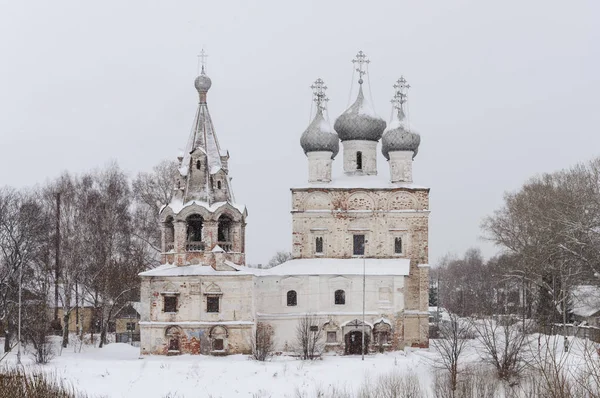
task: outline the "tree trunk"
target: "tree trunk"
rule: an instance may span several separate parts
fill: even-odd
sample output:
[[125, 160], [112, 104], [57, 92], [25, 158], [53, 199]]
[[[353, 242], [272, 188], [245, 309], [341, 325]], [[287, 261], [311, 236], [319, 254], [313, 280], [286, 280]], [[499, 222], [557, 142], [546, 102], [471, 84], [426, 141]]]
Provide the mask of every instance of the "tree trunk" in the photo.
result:
[[70, 316], [69, 312], [66, 312], [63, 317], [63, 323], [64, 321], [63, 327], [62, 346], [63, 348], [67, 348], [69, 341], [69, 320]]
[[4, 349], [4, 353], [11, 351], [11, 348], [10, 341], [12, 337], [12, 326], [10, 321], [8, 320], [6, 324], [5, 334]]

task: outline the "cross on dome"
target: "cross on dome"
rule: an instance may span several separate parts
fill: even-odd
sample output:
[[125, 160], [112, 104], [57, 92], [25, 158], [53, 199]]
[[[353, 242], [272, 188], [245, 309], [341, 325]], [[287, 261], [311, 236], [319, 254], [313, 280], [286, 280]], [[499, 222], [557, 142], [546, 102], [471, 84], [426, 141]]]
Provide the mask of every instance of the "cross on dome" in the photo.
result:
[[313, 96], [314, 96], [313, 100], [317, 105], [317, 109], [322, 111], [325, 110], [325, 103], [330, 100], [326, 96], [325, 92], [327, 89], [327, 87], [322, 79], [318, 78], [310, 87], [313, 91]]
[[206, 66], [207, 60], [208, 55], [204, 49], [202, 49], [200, 53], [197, 57], [198, 57], [199, 67], [201, 64], [201, 69], [203, 73], [204, 71]]
[[408, 84], [406, 79], [402, 75], [396, 82], [393, 86], [395, 90], [395, 94], [391, 101], [393, 108], [397, 110], [400, 120], [404, 117], [403, 105], [407, 100], [407, 91], [411, 86]]
[[357, 53], [356, 57], [352, 61], [352, 62], [356, 67], [355, 71], [356, 70], [359, 74], [359, 84], [362, 84], [363, 82], [362, 76], [367, 73], [365, 69], [365, 68], [370, 62], [365, 53], [362, 50]]

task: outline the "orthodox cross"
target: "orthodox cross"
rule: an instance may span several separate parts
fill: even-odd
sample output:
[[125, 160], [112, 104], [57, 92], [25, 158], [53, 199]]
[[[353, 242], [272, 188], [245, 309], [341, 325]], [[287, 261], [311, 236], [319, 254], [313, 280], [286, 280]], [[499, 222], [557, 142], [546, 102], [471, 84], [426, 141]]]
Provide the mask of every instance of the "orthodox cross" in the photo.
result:
[[391, 101], [393, 105], [393, 107], [397, 110], [400, 121], [404, 118], [404, 113], [403, 106], [405, 102], [406, 104], [407, 98], [407, 90], [411, 87], [403, 76], [401, 76], [392, 87], [395, 89], [395, 94]]
[[367, 73], [365, 69], [366, 69], [366, 67], [370, 62], [366, 55], [363, 51], [359, 51], [355, 58], [351, 61], [356, 67], [355, 71], [356, 70], [359, 74], [359, 84], [363, 84], [362, 76]]
[[202, 72], [204, 72], [206, 64], [206, 59], [208, 56], [208, 55], [203, 48], [200, 53], [197, 57], [198, 57], [198, 69], [200, 69], [200, 65], [202, 68]]
[[327, 87], [322, 79], [318, 78], [310, 87], [313, 91], [313, 96], [314, 96], [313, 100], [317, 105], [317, 109], [322, 111], [325, 110], [325, 103], [329, 100], [326, 96], [325, 92], [327, 89]]

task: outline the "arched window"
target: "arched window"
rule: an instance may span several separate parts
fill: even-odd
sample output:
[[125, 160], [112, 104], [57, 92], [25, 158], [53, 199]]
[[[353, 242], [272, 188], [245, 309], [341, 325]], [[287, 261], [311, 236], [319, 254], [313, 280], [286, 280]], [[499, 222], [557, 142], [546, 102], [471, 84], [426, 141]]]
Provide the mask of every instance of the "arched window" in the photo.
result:
[[396, 237], [394, 241], [394, 253], [397, 254], [402, 254], [402, 238], [400, 237]]
[[334, 294], [335, 298], [335, 304], [338, 305], [344, 305], [345, 303], [345, 291], [343, 290], [336, 290]]
[[232, 249], [232, 225], [233, 221], [226, 215], [221, 215], [218, 220], [218, 245], [226, 252], [230, 252]]
[[221, 182], [219, 179], [217, 182], [217, 189], [218, 189], [220, 190], [222, 186], [221, 183]]
[[323, 237], [316, 237], [315, 242], [315, 253], [320, 254], [324, 253], [323, 252]]
[[187, 218], [187, 240], [188, 244], [187, 251], [200, 251], [204, 250], [202, 240], [203, 218], [199, 215], [195, 214], [191, 215]]
[[297, 304], [297, 293], [295, 290], [291, 290], [287, 292], [287, 306], [296, 306]]
[[166, 252], [171, 250], [174, 249], [174, 230], [173, 217], [169, 216], [166, 220], [164, 224], [165, 228], [165, 232], [164, 241], [165, 245], [164, 250]]
[[198, 160], [196, 162], [196, 167], [199, 171], [201, 168], [201, 162], [202, 161]]
[[362, 170], [363, 166], [362, 157], [362, 152], [360, 151], [359, 150], [356, 154], [356, 160], [357, 170]]

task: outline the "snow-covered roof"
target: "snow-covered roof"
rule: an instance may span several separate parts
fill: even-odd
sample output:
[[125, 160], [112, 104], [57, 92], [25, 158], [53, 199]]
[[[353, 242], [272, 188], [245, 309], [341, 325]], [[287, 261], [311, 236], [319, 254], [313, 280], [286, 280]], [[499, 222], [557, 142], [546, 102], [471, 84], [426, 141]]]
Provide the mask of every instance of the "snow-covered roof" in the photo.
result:
[[303, 184], [297, 184], [293, 189], [322, 188], [339, 188], [343, 189], [350, 188], [379, 189], [390, 189], [401, 188], [425, 190], [430, 188], [412, 183], [391, 183], [387, 177], [383, 175], [350, 175], [342, 174], [333, 177], [331, 183], [313, 183], [307, 182]]
[[[237, 265], [229, 261], [224, 262], [232, 270], [222, 271], [216, 270], [207, 265], [196, 265], [178, 266], [174, 264], [165, 264], [151, 270], [140, 273], [140, 276], [158, 277], [195, 276], [207, 275], [216, 276], [253, 275], [260, 276], [317, 275], [363, 275], [363, 258], [340, 259], [324, 258], [315, 258], [313, 259], [294, 259], [269, 269], [260, 269]], [[365, 259], [364, 268], [365, 275], [376, 276], [409, 276], [410, 260], [405, 258], [397, 259]]]
[[174, 264], [165, 264], [151, 270], [140, 273], [140, 276], [162, 277], [189, 276], [198, 276], [203, 275], [222, 276], [245, 275], [252, 275], [254, 269], [246, 267], [238, 266], [230, 262], [225, 263], [233, 269], [230, 271], [218, 271], [207, 265], [194, 265], [178, 266]]
[[190, 206], [195, 205], [202, 207], [212, 213], [216, 212], [219, 208], [228, 204], [238, 210], [241, 214], [245, 214], [246, 210], [246, 206], [230, 202], [216, 202], [209, 205], [206, 201], [194, 200], [188, 201], [184, 204], [182, 200], [174, 197], [169, 204], [162, 207], [160, 211], [161, 213], [166, 207], [170, 207], [174, 214], [178, 214], [184, 209]]
[[[82, 307], [93, 307], [95, 302], [94, 298], [86, 288], [85, 290], [83, 286], [79, 285], [76, 292], [74, 283], [71, 287], [71, 294], [69, 307], [73, 308], [77, 306]], [[65, 306], [66, 299], [64, 285], [59, 283], [58, 288], [58, 307], [61, 308]], [[51, 292], [49, 295], [47, 300], [49, 308], [55, 308], [55, 302], [54, 290], [53, 286]]]
[[582, 317], [589, 317], [600, 311], [600, 287], [591, 285], [579, 285], [574, 288], [572, 292], [572, 296], [573, 314]]
[[[270, 269], [262, 270], [261, 275], [275, 275], [279, 276], [292, 275], [363, 275], [363, 258], [338, 259], [328, 258], [314, 258], [312, 259], [293, 259]], [[364, 260], [364, 272], [366, 275], [397, 276], [402, 276], [409, 275], [410, 260], [405, 258], [391, 259], [372, 259], [368, 258]]]

